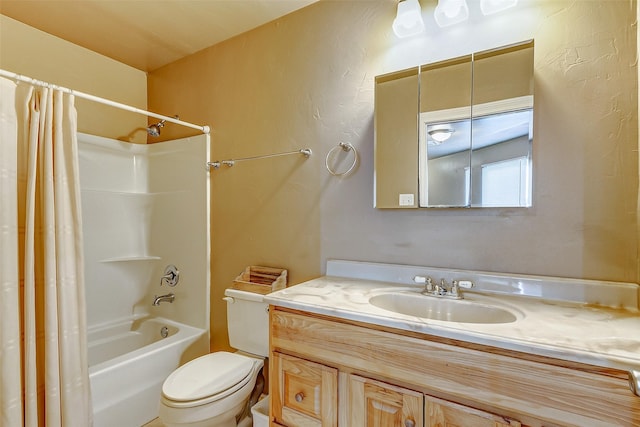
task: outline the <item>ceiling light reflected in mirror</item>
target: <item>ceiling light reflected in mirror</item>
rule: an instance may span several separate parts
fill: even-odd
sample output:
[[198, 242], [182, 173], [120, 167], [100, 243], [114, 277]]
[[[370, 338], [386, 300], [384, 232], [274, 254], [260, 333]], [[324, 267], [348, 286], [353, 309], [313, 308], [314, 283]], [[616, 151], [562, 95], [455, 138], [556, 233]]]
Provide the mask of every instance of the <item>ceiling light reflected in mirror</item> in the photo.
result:
[[435, 125], [430, 128], [427, 133], [430, 137], [429, 144], [432, 145], [439, 145], [448, 140], [452, 136], [454, 129], [449, 126], [450, 125]]

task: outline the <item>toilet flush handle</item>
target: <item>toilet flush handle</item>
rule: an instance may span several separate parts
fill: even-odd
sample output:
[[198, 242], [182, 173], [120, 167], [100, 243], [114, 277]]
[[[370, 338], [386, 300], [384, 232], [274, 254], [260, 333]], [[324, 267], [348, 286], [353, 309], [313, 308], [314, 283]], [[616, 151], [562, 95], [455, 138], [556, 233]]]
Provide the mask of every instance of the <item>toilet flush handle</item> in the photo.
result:
[[221, 299], [227, 302], [232, 304], [235, 303], [235, 299], [232, 297], [224, 297]]

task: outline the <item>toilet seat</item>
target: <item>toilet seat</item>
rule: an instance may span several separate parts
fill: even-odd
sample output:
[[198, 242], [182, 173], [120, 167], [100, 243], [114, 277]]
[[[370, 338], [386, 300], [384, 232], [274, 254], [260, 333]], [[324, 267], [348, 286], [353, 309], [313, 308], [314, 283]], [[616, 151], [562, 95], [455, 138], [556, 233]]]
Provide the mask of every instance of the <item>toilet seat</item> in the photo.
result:
[[165, 381], [162, 387], [163, 402], [168, 406], [178, 408], [192, 407], [207, 404], [231, 395], [251, 381], [255, 370], [257, 360], [235, 353], [217, 352], [205, 355], [191, 361], [174, 371]]

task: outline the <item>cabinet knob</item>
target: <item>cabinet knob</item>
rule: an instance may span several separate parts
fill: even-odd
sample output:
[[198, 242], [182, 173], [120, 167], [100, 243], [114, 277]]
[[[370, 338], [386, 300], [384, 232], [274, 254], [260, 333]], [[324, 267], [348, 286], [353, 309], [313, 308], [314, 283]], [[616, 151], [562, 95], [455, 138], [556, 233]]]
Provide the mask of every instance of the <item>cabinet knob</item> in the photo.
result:
[[294, 398], [295, 398], [296, 402], [302, 402], [305, 396], [304, 395], [302, 392], [300, 392], [296, 394]]
[[411, 419], [407, 419], [404, 424], [405, 426], [406, 427], [415, 427], [415, 421]]

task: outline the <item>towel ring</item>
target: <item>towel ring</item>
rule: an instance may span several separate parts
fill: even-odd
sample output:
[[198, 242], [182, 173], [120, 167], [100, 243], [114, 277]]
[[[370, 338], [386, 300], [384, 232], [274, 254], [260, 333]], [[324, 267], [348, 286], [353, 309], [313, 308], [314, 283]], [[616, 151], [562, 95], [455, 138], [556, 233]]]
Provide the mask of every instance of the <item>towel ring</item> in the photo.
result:
[[[334, 176], [343, 176], [349, 174], [353, 170], [356, 165], [358, 161], [358, 155], [357, 151], [353, 145], [349, 143], [340, 142], [337, 146], [332, 148], [327, 154], [325, 161], [325, 166], [329, 173]], [[353, 161], [349, 168], [345, 171], [339, 173], [331, 168], [329, 165], [329, 159], [332, 155], [336, 149], [341, 149], [346, 152], [353, 151], [354, 156]]]

